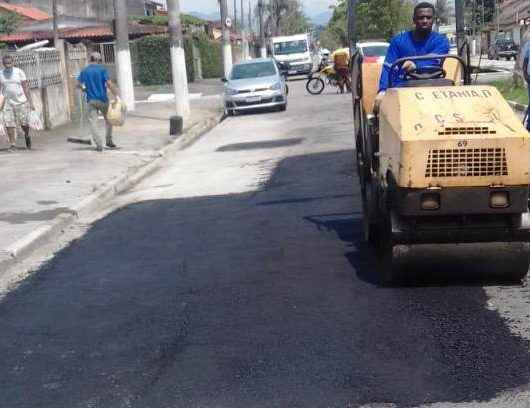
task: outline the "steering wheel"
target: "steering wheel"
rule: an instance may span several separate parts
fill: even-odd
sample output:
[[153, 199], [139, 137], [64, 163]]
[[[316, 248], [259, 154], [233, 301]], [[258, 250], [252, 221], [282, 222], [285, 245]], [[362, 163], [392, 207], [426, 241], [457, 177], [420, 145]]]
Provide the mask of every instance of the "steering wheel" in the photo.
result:
[[424, 80], [429, 80], [441, 78], [446, 78], [446, 71], [442, 67], [434, 65], [428, 65], [430, 66], [417, 67], [414, 71], [410, 72], [405, 72], [405, 79]]

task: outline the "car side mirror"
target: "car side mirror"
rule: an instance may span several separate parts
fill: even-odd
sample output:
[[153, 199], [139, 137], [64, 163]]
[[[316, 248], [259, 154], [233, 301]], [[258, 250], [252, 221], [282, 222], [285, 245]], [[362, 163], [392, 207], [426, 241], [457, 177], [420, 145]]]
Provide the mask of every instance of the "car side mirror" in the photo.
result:
[[222, 80], [221, 81], [224, 83], [228, 82], [226, 78], [224, 77], [220, 79]]

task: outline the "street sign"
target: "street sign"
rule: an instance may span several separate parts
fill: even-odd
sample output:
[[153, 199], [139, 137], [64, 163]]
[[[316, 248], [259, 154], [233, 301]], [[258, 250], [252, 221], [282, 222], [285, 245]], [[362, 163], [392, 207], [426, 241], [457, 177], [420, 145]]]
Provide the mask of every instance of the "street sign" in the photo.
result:
[[225, 21], [225, 23], [226, 27], [230, 28], [232, 25], [232, 23], [231, 18], [227, 17]]

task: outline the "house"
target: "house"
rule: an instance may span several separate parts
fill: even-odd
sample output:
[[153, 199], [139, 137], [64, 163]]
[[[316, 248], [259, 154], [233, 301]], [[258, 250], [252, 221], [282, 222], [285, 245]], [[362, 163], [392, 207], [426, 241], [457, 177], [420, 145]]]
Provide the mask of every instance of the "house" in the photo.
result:
[[[57, 0], [57, 4], [58, 14], [74, 17], [87, 18], [92, 18], [101, 21], [111, 21], [114, 17], [114, 11], [113, 0]], [[162, 0], [127, 0], [128, 8], [128, 15], [137, 16], [145, 15], [158, 5], [163, 8]], [[9, 3], [13, 5], [23, 5], [38, 9], [52, 15], [52, 1], [48, 0], [10, 0]]]
[[49, 19], [50, 17], [48, 14], [39, 9], [26, 5], [16, 5], [4, 2], [0, 2], [0, 15], [4, 15], [10, 13], [15, 13], [22, 18], [21, 25], [24, 25]]
[[[110, 42], [114, 41], [114, 35], [111, 25], [107, 24], [102, 24], [95, 26], [64, 27], [59, 29], [59, 37], [64, 39], [71, 43], [84, 42]], [[48, 29], [43, 30], [27, 31], [20, 31], [10, 34], [0, 34], [0, 41], [11, 46], [21, 46], [42, 40], [49, 40], [53, 39], [53, 31]], [[167, 27], [161, 26], [142, 25], [130, 21], [128, 29], [129, 33], [129, 38], [134, 39], [147, 35], [167, 33]]]
[[145, 15], [147, 16], [151, 16], [167, 14], [165, 4], [162, 4], [161, 0], [146, 0], [144, 5], [145, 11]]
[[[499, 32], [505, 33], [515, 41], [515, 43], [520, 44], [523, 36], [527, 29], [530, 20], [526, 20], [530, 17], [530, 1], [526, 0], [504, 0], [499, 8], [500, 10], [498, 21], [498, 26]], [[497, 27], [495, 27], [495, 32]]]

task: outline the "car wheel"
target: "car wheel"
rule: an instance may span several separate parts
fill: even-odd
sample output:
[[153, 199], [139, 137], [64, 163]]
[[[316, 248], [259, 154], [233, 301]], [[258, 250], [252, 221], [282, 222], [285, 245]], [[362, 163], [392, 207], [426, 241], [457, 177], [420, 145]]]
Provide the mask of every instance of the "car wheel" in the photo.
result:
[[280, 111], [286, 111], [287, 107], [287, 102], [284, 103], [286, 104], [280, 105], [279, 110]]

